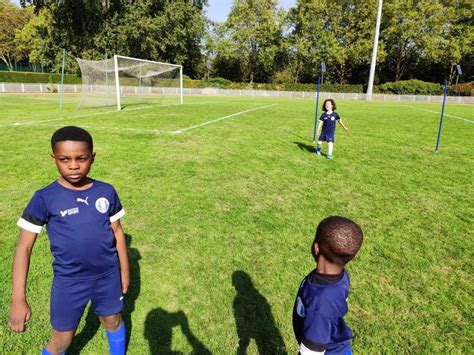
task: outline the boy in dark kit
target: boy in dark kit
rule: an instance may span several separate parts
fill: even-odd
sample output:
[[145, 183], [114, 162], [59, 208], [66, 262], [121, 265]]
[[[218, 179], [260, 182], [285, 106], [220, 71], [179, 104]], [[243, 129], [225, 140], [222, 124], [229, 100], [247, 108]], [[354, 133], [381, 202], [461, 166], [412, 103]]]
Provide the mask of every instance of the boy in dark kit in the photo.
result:
[[44, 348], [42, 354], [63, 354], [71, 343], [84, 310], [89, 301], [106, 330], [111, 354], [125, 354], [125, 327], [120, 313], [123, 307], [123, 295], [127, 292], [129, 284], [129, 268], [126, 243], [120, 220], [125, 213], [117, 194], [112, 185], [89, 178], [88, 174], [95, 157], [92, 138], [88, 132], [78, 127], [70, 126], [57, 130], [51, 138], [52, 156], [60, 174], [60, 178], [34, 194], [18, 222], [20, 233], [13, 263], [13, 272], [12, 301], [9, 320], [9, 326], [12, 331], [21, 332], [25, 331], [25, 323], [31, 316], [31, 311], [26, 299], [26, 286], [30, 255], [36, 239], [45, 224], [54, 260], [53, 265], [54, 276], [50, 301], [52, 333], [50, 340]]
[[318, 226], [311, 250], [317, 265], [316, 269], [307, 275], [300, 284], [293, 311], [293, 327], [301, 354], [351, 354], [351, 345], [352, 331], [346, 324], [343, 317], [348, 311], [347, 301], [350, 285], [348, 272], [344, 268], [347, 263], [354, 258], [362, 245], [363, 237], [362, 231], [358, 225], [346, 218], [335, 216], [324, 219]]

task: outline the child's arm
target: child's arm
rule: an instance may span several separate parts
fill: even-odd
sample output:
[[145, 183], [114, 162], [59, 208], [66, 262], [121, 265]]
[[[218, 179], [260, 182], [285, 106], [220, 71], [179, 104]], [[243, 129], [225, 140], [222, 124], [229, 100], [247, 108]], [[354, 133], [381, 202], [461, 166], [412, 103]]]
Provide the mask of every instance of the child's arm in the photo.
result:
[[116, 242], [116, 247], [118, 255], [120, 266], [121, 279], [122, 287], [122, 293], [125, 294], [127, 293], [130, 282], [130, 277], [127, 247], [124, 233], [119, 219], [118, 221], [113, 222], [111, 226], [115, 236]]
[[342, 121], [342, 119], [339, 119], [338, 121], [340, 125], [344, 128], [346, 132], [348, 132], [348, 128], [346, 127]]
[[323, 121], [322, 120], [318, 120], [317, 132], [316, 137], [319, 137], [321, 133], [323, 124]]
[[36, 240], [37, 234], [23, 229], [21, 229], [18, 243], [16, 249], [13, 263], [12, 280], [12, 302], [10, 310], [8, 325], [11, 330], [15, 332], [23, 332], [25, 329], [25, 322], [29, 320], [31, 316], [31, 310], [26, 299], [26, 285], [29, 267], [31, 252]]

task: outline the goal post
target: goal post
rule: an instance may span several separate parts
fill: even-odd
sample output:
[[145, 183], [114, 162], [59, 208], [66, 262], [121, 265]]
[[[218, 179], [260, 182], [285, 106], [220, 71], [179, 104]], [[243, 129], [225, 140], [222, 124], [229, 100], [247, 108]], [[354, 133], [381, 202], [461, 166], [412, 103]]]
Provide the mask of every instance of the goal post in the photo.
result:
[[125, 107], [140, 104], [146, 104], [166, 106], [170, 105], [183, 104], [183, 71], [181, 65], [165, 63], [117, 55], [112, 58], [103, 60], [88, 60], [76, 58], [80, 67], [82, 79], [82, 94], [79, 107], [116, 106], [118, 111]]

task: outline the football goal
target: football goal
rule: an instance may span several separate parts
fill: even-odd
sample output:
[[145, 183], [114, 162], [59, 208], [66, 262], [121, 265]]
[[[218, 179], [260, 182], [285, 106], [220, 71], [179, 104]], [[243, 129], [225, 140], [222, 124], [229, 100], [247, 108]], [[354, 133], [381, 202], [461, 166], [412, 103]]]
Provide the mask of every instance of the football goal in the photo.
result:
[[88, 60], [76, 58], [80, 67], [82, 79], [82, 94], [79, 107], [116, 106], [118, 111], [127, 106], [144, 104], [161, 105], [183, 104], [183, 81], [182, 66], [116, 55], [112, 58], [103, 60]]

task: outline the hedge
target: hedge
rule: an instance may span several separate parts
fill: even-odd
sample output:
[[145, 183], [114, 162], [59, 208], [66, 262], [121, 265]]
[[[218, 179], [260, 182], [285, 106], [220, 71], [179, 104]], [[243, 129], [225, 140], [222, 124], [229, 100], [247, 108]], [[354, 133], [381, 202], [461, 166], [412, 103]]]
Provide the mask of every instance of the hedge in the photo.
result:
[[[0, 71], [0, 82], [6, 82], [29, 83], [61, 83], [61, 74], [53, 73], [44, 73], [24, 72], [4, 71]], [[66, 74], [64, 76], [64, 84], [82, 84], [81, 78], [76, 75]]]
[[[194, 88], [217, 87], [223, 89], [238, 89], [247, 90], [251, 89], [258, 90], [293, 91], [316, 92], [316, 84], [272, 83], [241, 83], [233, 82], [223, 78], [216, 77], [209, 80], [194, 80], [184, 74], [183, 81], [184, 88]], [[425, 82], [414, 79], [405, 81], [391, 82], [374, 86], [374, 93], [398, 94], [403, 95], [443, 95], [443, 85], [434, 83]], [[61, 79], [61, 75], [57, 73], [13, 72], [15, 71], [0, 71], [0, 82], [35, 83], [60, 83]], [[321, 84], [321, 92], [344, 93], [365, 93], [363, 84]], [[474, 83], [462, 83], [457, 86], [452, 84], [449, 88], [448, 95], [474, 96]], [[81, 84], [81, 77], [71, 74], [66, 74], [64, 80], [64, 84]]]
[[389, 82], [378, 86], [378, 91], [382, 93], [394, 94], [407, 95], [443, 95], [443, 85], [439, 84], [425, 82], [420, 80], [413, 79], [411, 80], [393, 82]]

